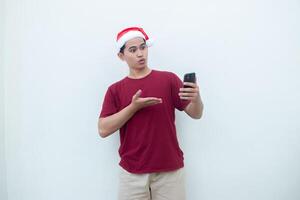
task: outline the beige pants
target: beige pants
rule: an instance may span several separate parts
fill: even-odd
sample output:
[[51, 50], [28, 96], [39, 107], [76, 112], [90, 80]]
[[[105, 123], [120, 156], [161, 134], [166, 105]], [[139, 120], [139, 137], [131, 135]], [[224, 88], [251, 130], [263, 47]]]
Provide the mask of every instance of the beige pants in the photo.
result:
[[130, 173], [125, 170], [120, 166], [119, 190], [118, 199], [121, 200], [185, 200], [185, 177], [184, 168], [168, 172], [153, 173], [141, 174], [136, 174]]

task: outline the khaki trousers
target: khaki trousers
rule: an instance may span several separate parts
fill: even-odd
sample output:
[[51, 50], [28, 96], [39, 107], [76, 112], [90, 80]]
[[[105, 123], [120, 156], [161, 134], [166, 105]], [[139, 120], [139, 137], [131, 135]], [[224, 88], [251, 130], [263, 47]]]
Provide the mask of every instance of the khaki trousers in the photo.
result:
[[118, 199], [121, 200], [185, 200], [185, 177], [184, 168], [172, 171], [155, 173], [137, 174], [130, 173], [121, 167], [120, 166], [119, 182], [119, 186]]

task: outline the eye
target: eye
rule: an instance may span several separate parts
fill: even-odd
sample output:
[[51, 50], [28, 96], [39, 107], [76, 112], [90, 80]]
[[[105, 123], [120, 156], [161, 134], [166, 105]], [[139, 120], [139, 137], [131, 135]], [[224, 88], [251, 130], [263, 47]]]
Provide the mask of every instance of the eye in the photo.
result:
[[140, 50], [141, 48], [142, 50], [146, 48], [146, 45], [144, 44], [140, 46]]
[[136, 48], [133, 48], [129, 49], [129, 52], [134, 53], [136, 50]]

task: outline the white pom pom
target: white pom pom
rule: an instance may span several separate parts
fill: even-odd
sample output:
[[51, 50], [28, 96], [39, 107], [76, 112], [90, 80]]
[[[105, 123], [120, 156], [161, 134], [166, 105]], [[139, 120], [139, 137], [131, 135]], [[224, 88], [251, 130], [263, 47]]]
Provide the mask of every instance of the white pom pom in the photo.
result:
[[146, 42], [147, 46], [150, 47], [154, 44], [154, 40], [149, 38]]

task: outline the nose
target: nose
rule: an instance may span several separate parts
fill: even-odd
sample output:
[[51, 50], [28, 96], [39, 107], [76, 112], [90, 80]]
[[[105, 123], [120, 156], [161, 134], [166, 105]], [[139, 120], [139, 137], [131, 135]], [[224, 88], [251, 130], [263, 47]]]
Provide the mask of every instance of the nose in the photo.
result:
[[143, 56], [142, 52], [139, 48], [137, 51], [137, 56], [139, 57]]

